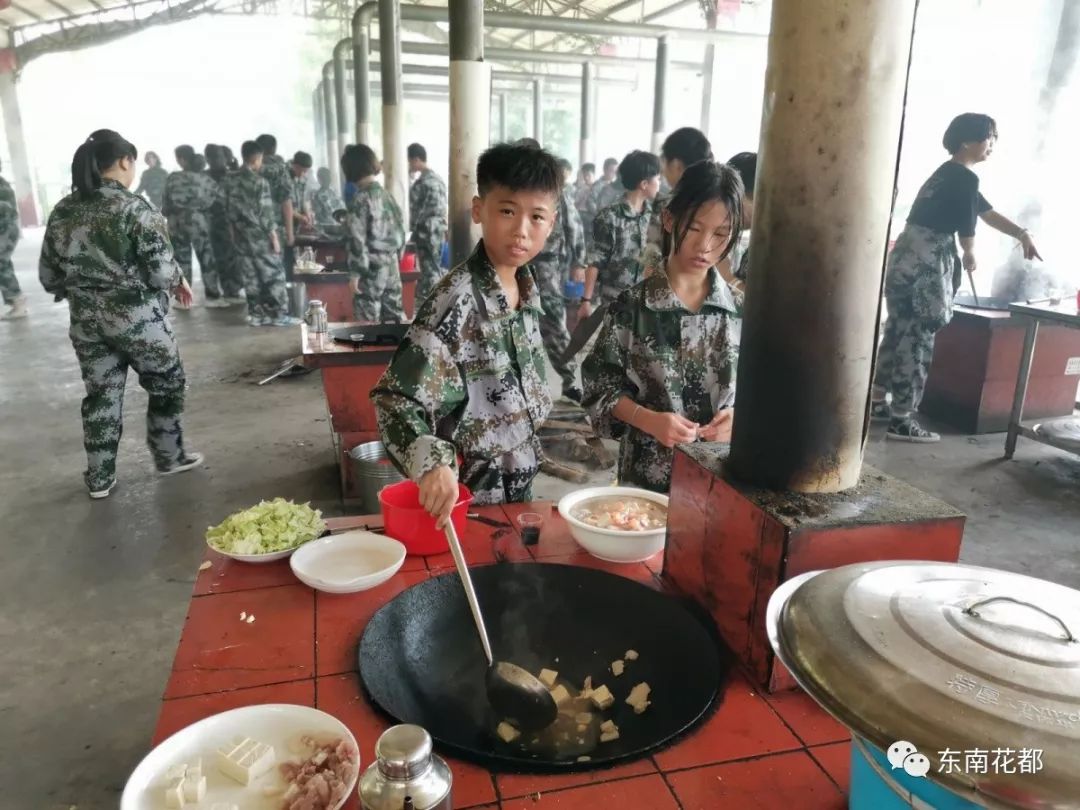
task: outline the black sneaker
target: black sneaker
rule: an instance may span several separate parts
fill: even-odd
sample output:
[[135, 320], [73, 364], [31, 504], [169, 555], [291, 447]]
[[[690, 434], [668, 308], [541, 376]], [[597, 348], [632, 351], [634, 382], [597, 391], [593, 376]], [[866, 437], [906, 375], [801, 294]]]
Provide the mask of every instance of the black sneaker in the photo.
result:
[[891, 409], [889, 405], [885, 400], [871, 402], [870, 417], [872, 422], [891, 421]]
[[568, 400], [580, 406], [582, 404], [583, 394], [581, 390], [575, 386], [571, 386], [563, 389], [563, 397]]
[[886, 434], [886, 439], [916, 443], [935, 443], [940, 441], [940, 435], [922, 428], [913, 417], [901, 420], [892, 420]]
[[165, 468], [159, 468], [158, 473], [163, 476], [168, 476], [188, 471], [202, 465], [204, 458], [201, 454], [192, 452], [193, 453], [185, 453], [181, 458]]

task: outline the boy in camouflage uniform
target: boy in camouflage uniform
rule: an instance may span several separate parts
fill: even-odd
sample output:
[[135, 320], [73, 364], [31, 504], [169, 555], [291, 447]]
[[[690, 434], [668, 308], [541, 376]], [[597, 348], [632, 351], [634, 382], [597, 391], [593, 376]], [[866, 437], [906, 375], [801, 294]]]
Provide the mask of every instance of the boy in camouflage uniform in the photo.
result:
[[209, 213], [220, 192], [215, 182], [199, 169], [195, 152], [191, 146], [183, 145], [175, 150], [176, 160], [182, 170], [170, 174], [165, 185], [161, 210], [167, 219], [176, 258], [190, 286], [192, 282], [192, 251], [198, 257], [208, 306], [223, 306], [216, 262], [210, 239]]
[[420, 277], [416, 292], [417, 304], [421, 303], [429, 294], [443, 274], [441, 263], [442, 246], [446, 236], [448, 199], [446, 184], [437, 174], [427, 167], [427, 151], [420, 143], [413, 143], [408, 148], [409, 171], [418, 175], [410, 189], [409, 197], [411, 240], [415, 247]]
[[341, 162], [343, 173], [346, 179], [357, 184], [357, 191], [350, 202], [346, 221], [347, 239], [347, 263], [354, 300], [354, 316], [359, 321], [374, 323], [399, 323], [405, 320], [400, 271], [400, 254], [405, 242], [405, 235], [401, 212], [396, 202], [375, 179], [380, 167], [373, 151], [365, 145], [349, 145], [344, 151]]
[[478, 504], [529, 501], [532, 481], [539, 470], [542, 453], [537, 434], [551, 407], [540, 337], [541, 298], [528, 263], [543, 246], [555, 220], [560, 193], [560, 173], [554, 157], [540, 149], [520, 144], [498, 144], [482, 154], [477, 167], [478, 196], [473, 200], [473, 220], [482, 225], [483, 237], [468, 260], [445, 275], [420, 308], [404, 340], [372, 394], [382, 440], [397, 468], [419, 485], [421, 505], [443, 526], [457, 497], [459, 481], [470, 488]]
[[588, 258], [584, 296], [578, 318], [587, 318], [595, 306], [613, 301], [620, 294], [643, 279], [642, 253], [653, 204], [659, 189], [660, 162], [652, 153], [635, 150], [627, 155], [618, 168], [621, 185], [628, 190], [621, 201], [600, 211], [594, 221], [593, 245]]
[[225, 212], [224, 181], [229, 171], [226, 149], [222, 145], [207, 144], [204, 151], [208, 165], [207, 174], [217, 185], [218, 191], [208, 216], [209, 220], [211, 245], [217, 265], [223, 296], [223, 301], [230, 306], [243, 304], [244, 280], [236, 262], [228, 220]]
[[59, 202], [48, 219], [38, 273], [46, 291], [70, 303], [70, 334], [87, 392], [82, 404], [85, 449], [89, 463], [84, 477], [92, 499], [106, 498], [116, 482], [116, 457], [122, 430], [122, 410], [128, 367], [134, 368], [147, 395], [147, 440], [159, 472], [167, 475], [192, 469], [203, 462], [200, 454], [185, 452], [180, 419], [184, 403], [185, 377], [173, 332], [167, 317], [170, 291], [180, 300], [190, 300], [191, 293], [173, 257], [166, 222], [156, 207], [128, 190], [134, 179], [137, 151], [116, 133], [101, 129], [79, 148], [73, 160], [73, 193]]
[[338, 225], [334, 213], [345, 209], [345, 205], [337, 191], [331, 187], [332, 177], [330, 170], [324, 166], [317, 170], [317, 178], [319, 187], [312, 196], [312, 205], [314, 222], [317, 227], [324, 228]]
[[311, 155], [302, 151], [296, 151], [290, 165], [291, 199], [294, 215], [294, 233], [296, 226], [310, 226], [313, 221], [310, 209], [309, 175], [313, 162]]
[[268, 181], [273, 207], [273, 216], [277, 226], [279, 240], [283, 248], [293, 245], [294, 239], [293, 222], [294, 218], [292, 177], [284, 159], [276, 154], [277, 140], [273, 135], [265, 134], [256, 137], [256, 142], [262, 150], [263, 155], [260, 175]]
[[[663, 177], [670, 189], [674, 190], [686, 169], [695, 163], [706, 160], [713, 161], [711, 145], [707, 138], [701, 131], [691, 127], [685, 127], [674, 131], [664, 141], [661, 148], [661, 166]], [[663, 231], [662, 222], [662, 214], [674, 191], [658, 194], [647, 231], [647, 244], [643, 254], [643, 262], [647, 273], [663, 259], [662, 242]]]
[[543, 309], [540, 326], [544, 347], [553, 368], [562, 380], [562, 394], [568, 400], [580, 404], [582, 394], [577, 382], [578, 367], [576, 361], [564, 357], [571, 338], [566, 323], [566, 306], [564, 294], [564, 284], [571, 276], [583, 272], [585, 264], [585, 248], [584, 231], [573, 198], [573, 190], [566, 182], [570, 168], [567, 161], [563, 160], [559, 163], [563, 181], [557, 208], [558, 215], [546, 244], [532, 262], [532, 268], [538, 282]]
[[735, 309], [729, 289], [716, 268], [738, 238], [741, 183], [732, 168], [709, 161], [692, 166], [669, 203], [671, 219], [665, 241], [669, 253], [650, 277], [621, 294], [607, 311], [600, 336], [583, 365], [586, 404], [596, 434], [620, 440], [619, 483], [665, 493], [669, 490], [674, 445], [701, 439], [709, 441], [729, 441], [734, 412], [737, 347], [732, 327]]
[[235, 247], [235, 260], [245, 279], [249, 324], [253, 326], [290, 326], [299, 323], [298, 319], [288, 317], [285, 275], [281, 260], [281, 249], [268, 182], [260, 174], [262, 152], [256, 141], [247, 141], [242, 146], [243, 168], [226, 176], [224, 183], [226, 215], [230, 225]]
[[147, 167], [140, 176], [139, 184], [133, 193], [145, 195], [154, 205], [160, 209], [163, 203], [164, 188], [168, 177], [168, 172], [162, 167], [159, 156], [154, 152], [148, 151], [145, 156], [145, 162]]
[[0, 177], [0, 292], [4, 302], [11, 308], [0, 317], [3, 321], [27, 317], [26, 301], [16, 277], [14, 267], [11, 258], [20, 236], [19, 215], [17, 201], [13, 188], [4, 178]]

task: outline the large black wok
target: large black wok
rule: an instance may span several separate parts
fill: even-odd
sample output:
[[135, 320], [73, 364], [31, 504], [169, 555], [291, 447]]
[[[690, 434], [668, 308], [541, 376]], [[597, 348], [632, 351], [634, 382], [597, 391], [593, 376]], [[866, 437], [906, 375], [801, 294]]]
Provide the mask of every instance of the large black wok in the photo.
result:
[[[638, 757], [673, 740], [706, 716], [730, 665], [709, 622], [689, 605], [626, 578], [591, 569], [560, 565], [503, 563], [471, 569], [496, 658], [517, 663], [535, 673], [547, 666], [578, 686], [591, 674], [595, 686], [607, 684], [617, 701], [605, 714], [619, 726], [621, 739], [595, 747], [586, 763], [564, 753], [535, 755], [514, 744], [504, 744], [494, 733], [500, 718], [494, 717], [485, 696], [484, 677], [487, 665], [457, 574], [452, 572], [412, 587], [379, 610], [368, 624], [359, 646], [360, 677], [374, 703], [397, 721], [423, 725], [444, 750], [487, 766], [522, 770], [563, 771], [596, 767]], [[652, 705], [639, 716], [624, 702], [632, 687], [642, 681], [652, 686]], [[608, 668], [630, 648], [641, 655], [617, 678]]]

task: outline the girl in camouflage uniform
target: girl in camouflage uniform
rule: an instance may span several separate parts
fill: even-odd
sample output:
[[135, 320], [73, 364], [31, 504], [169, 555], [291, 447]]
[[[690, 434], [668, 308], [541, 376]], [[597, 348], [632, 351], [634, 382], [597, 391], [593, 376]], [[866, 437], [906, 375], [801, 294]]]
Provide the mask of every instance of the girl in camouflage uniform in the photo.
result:
[[585, 402], [593, 427], [599, 435], [620, 440], [619, 483], [666, 493], [670, 485], [673, 446], [700, 438], [709, 441], [730, 441], [738, 348], [732, 328], [736, 310], [729, 288], [715, 267], [727, 256], [741, 229], [742, 186], [737, 174], [728, 166], [707, 160], [686, 168], [662, 216], [664, 260], [648, 278], [619, 295], [606, 314], [599, 338], [583, 365]]
[[[989, 158], [997, 135], [996, 122], [985, 114], [965, 113], [955, 118], [945, 132], [942, 143], [952, 156], [925, 181], [889, 256], [885, 284], [888, 318], [880, 348], [872, 396], [871, 416], [875, 420], [890, 420], [886, 439], [923, 443], [938, 442], [941, 436], [920, 426], [914, 417], [923, 396], [932, 357], [936, 333], [952, 320], [953, 298], [961, 280], [961, 265], [969, 272], [975, 271], [974, 236], [977, 219], [1021, 242], [1025, 259], [1040, 258], [1029, 232], [995, 211], [979, 191], [979, 180], [970, 167]], [[959, 237], [963, 258], [958, 254], [954, 234]], [[892, 393], [891, 407], [886, 402], [887, 394]]]
[[76, 152], [72, 163], [73, 193], [59, 202], [48, 219], [38, 273], [45, 289], [58, 299], [68, 299], [71, 323], [70, 334], [87, 392], [82, 404], [84, 442], [89, 464], [84, 477], [92, 499], [105, 498], [116, 484], [115, 469], [117, 450], [122, 430], [122, 406], [128, 367], [134, 368], [149, 397], [147, 412], [147, 440], [160, 474], [169, 475], [192, 469], [202, 463], [200, 454], [185, 451], [180, 420], [184, 402], [185, 377], [173, 331], [167, 319], [170, 291], [181, 301], [190, 303], [192, 292], [175, 261], [165, 220], [153, 204], [129, 191], [134, 178], [138, 150], [114, 131], [98, 130]]

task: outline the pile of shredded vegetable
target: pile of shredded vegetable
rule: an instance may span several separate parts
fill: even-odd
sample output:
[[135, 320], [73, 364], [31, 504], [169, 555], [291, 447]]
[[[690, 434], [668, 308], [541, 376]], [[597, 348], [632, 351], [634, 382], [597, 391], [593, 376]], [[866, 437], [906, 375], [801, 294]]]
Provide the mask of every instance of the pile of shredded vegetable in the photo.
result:
[[235, 513], [227, 518], [220, 524], [207, 530], [206, 537], [208, 544], [216, 550], [233, 554], [253, 555], [292, 549], [320, 536], [326, 528], [319, 511], [313, 509], [307, 504], [296, 504], [280, 497], [270, 501], [263, 501], [248, 509]]

